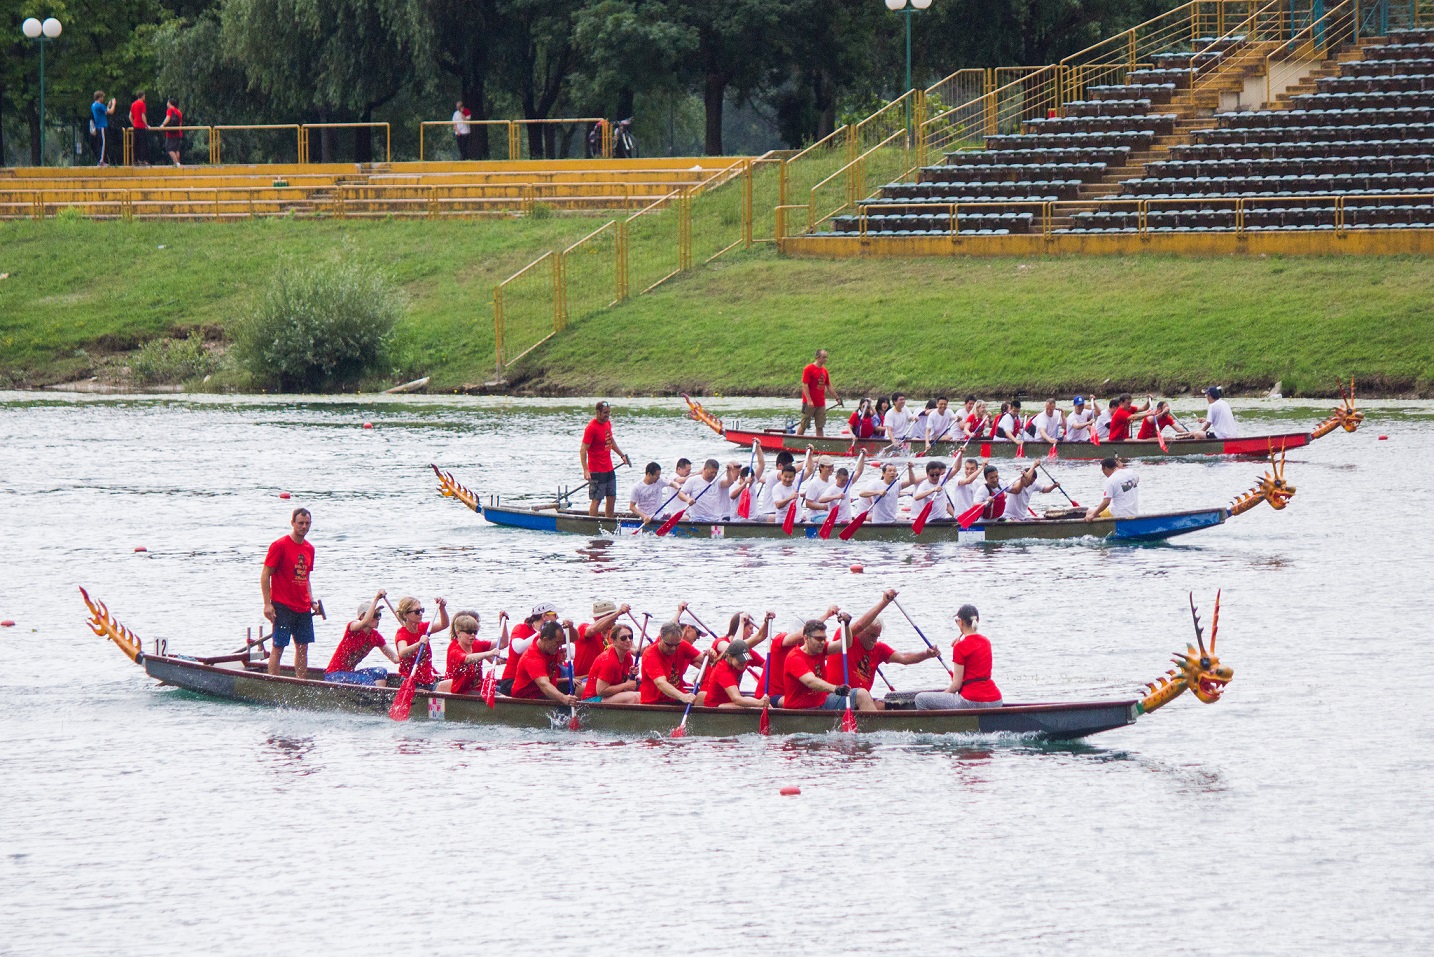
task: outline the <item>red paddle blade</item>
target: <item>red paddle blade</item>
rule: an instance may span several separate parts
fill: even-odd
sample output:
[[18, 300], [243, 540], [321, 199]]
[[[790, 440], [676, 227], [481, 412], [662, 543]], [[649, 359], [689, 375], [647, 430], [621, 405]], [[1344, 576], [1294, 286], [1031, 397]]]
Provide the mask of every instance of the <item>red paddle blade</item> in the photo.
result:
[[870, 509], [863, 512], [846, 525], [839, 534], [839, 538], [844, 541], [848, 541], [865, 522], [870, 514]]
[[1101, 444], [1100, 440], [1098, 436], [1096, 427], [1093, 422], [1090, 427], [1090, 441], [1097, 446]]
[[841, 731], [845, 733], [853, 733], [858, 730], [855, 716], [851, 709], [847, 708], [844, 712], [841, 721]]
[[750, 488], [744, 488], [740, 494], [738, 499], [737, 510], [739, 517], [746, 518], [750, 518], [751, 512], [751, 493]]
[[912, 530], [914, 536], [919, 536], [923, 530], [935, 503], [934, 494], [922, 509], [913, 523]]
[[834, 503], [830, 508], [827, 516], [819, 530], [818, 537], [824, 540], [829, 539], [831, 535], [837, 520], [839, 510]]
[[983, 458], [990, 458], [991, 454], [991, 447], [989, 442], [983, 442], [980, 447], [980, 456]]
[[490, 709], [495, 707], [496, 689], [496, 667], [490, 669], [484, 680], [482, 690], [482, 696], [486, 704]]
[[416, 666], [414, 671], [406, 678], [400, 687], [389, 710], [389, 717], [395, 721], [405, 721], [409, 719], [413, 701], [416, 691]]
[[568, 723], [569, 729], [573, 731], [580, 731], [582, 728], [580, 717], [575, 707], [574, 709]]
[[763, 707], [759, 722], [759, 733], [765, 736], [770, 734], [770, 707]]
[[1015, 458], [1020, 459], [1025, 458], [1024, 449], [1024, 441], [1018, 441], [1016, 445]]
[[663, 523], [657, 530], [656, 534], [659, 536], [665, 536], [681, 519], [685, 512], [685, 508], [677, 512]]
[[796, 502], [794, 501], [788, 508], [782, 527], [785, 534], [790, 536], [793, 533], [796, 515]]
[[1048, 458], [1052, 460], [1058, 459], [1057, 445], [1053, 443], [1048, 454]]
[[1168, 452], [1168, 446], [1166, 440], [1164, 439], [1163, 432], [1157, 423], [1156, 430], [1156, 437], [1160, 448], [1162, 452]]
[[965, 529], [975, 522], [982, 515], [987, 503], [982, 502], [974, 505], [959, 516], [957, 520], [960, 528]]
[[682, 738], [686, 736], [685, 722], [680, 724], [671, 732], [670, 737], [675, 738]]

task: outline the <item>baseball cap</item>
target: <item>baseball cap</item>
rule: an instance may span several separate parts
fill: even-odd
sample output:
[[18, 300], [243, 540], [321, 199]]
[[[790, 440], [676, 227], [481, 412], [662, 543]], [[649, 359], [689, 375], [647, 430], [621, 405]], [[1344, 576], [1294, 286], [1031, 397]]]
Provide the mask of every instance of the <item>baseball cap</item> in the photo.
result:
[[557, 613], [557, 607], [551, 603], [544, 602], [538, 604], [533, 607], [530, 617], [539, 617], [547, 613]]
[[1085, 398], [1081, 395], [1075, 395], [1072, 401], [1074, 405], [1085, 405]]
[[817, 463], [818, 467], [830, 467], [834, 466], [834, 459], [829, 455], [823, 455], [818, 458]]
[[593, 615], [595, 618], [610, 614], [617, 610], [617, 605], [610, 600], [602, 599], [594, 602], [593, 607]]
[[1222, 394], [1220, 387], [1212, 385], [1205, 390], [1206, 396], [1215, 399], [1221, 398]]
[[749, 653], [749, 647], [743, 639], [735, 638], [727, 645], [724, 655], [734, 657], [741, 659], [745, 659]]

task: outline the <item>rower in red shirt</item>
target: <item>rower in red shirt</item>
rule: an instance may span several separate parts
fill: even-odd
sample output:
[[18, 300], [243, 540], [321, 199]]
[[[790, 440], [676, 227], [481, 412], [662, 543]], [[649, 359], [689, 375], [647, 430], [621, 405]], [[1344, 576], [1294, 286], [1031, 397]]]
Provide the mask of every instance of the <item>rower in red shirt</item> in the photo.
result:
[[715, 678], [716, 664], [732, 640], [740, 638], [748, 649], [746, 669], [757, 669], [765, 664], [765, 659], [754, 649], [767, 640], [771, 622], [776, 616], [774, 611], [767, 611], [761, 629], [755, 628], [751, 616], [744, 612], [733, 613], [729, 622], [729, 627], [725, 636], [713, 636], [709, 649], [709, 658], [713, 663], [713, 667], [708, 669], [702, 685], [701, 692], [706, 693], [712, 689]]
[[382, 667], [359, 669], [358, 665], [375, 647], [392, 662], [397, 663], [397, 657], [375, 628], [382, 615], [381, 603], [386, 594], [385, 590], [379, 590], [371, 602], [364, 603], [359, 606], [357, 619], [348, 623], [345, 632], [325, 671], [324, 681], [339, 683], [384, 686], [389, 671]]
[[543, 602], [534, 606], [530, 615], [512, 629], [506, 664], [497, 686], [498, 694], [509, 695], [516, 675], [519, 662], [526, 651], [534, 642], [542, 623], [557, 620], [557, 609], [552, 603]]
[[[782, 707], [781, 699], [786, 689], [785, 661], [791, 650], [803, 642], [802, 628], [798, 628], [789, 632], [776, 634], [773, 638], [767, 661], [757, 685], [757, 689], [760, 694], [771, 696], [773, 707]], [[821, 619], [824, 623], [839, 613], [838, 606], [833, 605], [826, 610]]]
[[668, 621], [661, 626], [658, 639], [643, 652], [640, 668], [640, 703], [646, 705], [691, 703], [696, 697], [688, 688], [684, 680], [687, 669], [703, 655], [692, 643], [683, 639], [683, 629], [676, 621]]
[[1189, 430], [1180, 425], [1174, 418], [1168, 402], [1162, 401], [1156, 404], [1152, 414], [1142, 420], [1137, 438], [1143, 440], [1156, 440], [1158, 432], [1168, 427], [1181, 434], [1189, 434]]
[[[584, 679], [588, 676], [593, 664], [607, 647], [609, 634], [618, 618], [630, 611], [630, 606], [625, 604], [620, 607], [610, 600], [603, 599], [594, 602], [593, 609], [594, 622], [578, 624], [573, 634], [574, 656], [574, 667], [580, 690]], [[578, 690], [579, 697], [587, 696], [584, 691]]]
[[1123, 393], [1117, 399], [1117, 407], [1112, 411], [1109, 429], [1109, 439], [1113, 441], [1124, 441], [1130, 438], [1129, 429], [1131, 420], [1142, 420], [1155, 413], [1151, 409], [1151, 401], [1149, 397], [1144, 405], [1137, 407], [1132, 404], [1132, 396], [1128, 393]]
[[437, 683], [438, 675], [433, 666], [433, 655], [430, 642], [432, 633], [447, 628], [449, 623], [445, 600], [440, 597], [434, 600], [439, 614], [434, 622], [423, 622], [424, 609], [416, 598], [406, 597], [400, 600], [395, 610], [402, 624], [395, 632], [394, 641], [398, 656], [400, 673], [406, 679], [417, 668], [416, 684], [424, 690], [432, 690]]
[[914, 699], [915, 708], [923, 710], [947, 710], [1001, 707], [1003, 703], [1001, 692], [992, 679], [992, 654], [990, 641], [978, 632], [979, 616], [975, 605], [965, 604], [958, 609], [956, 619], [962, 635], [952, 645], [952, 679], [948, 689], [940, 692], [919, 692]]
[[499, 612], [500, 634], [497, 643], [477, 639], [481, 619], [476, 611], [461, 611], [453, 617], [446, 659], [446, 671], [443, 679], [437, 683], [436, 690], [441, 693], [476, 694], [481, 686], [483, 675], [483, 662], [499, 657], [507, 639], [507, 612]]
[[583, 693], [585, 702], [613, 704], [639, 704], [638, 680], [634, 675], [633, 629], [625, 623], [617, 623], [612, 626], [609, 637], [609, 645], [594, 662], [588, 674]]
[[315, 548], [305, 540], [312, 523], [311, 513], [306, 508], [296, 508], [291, 515], [291, 533], [271, 543], [264, 560], [260, 581], [264, 616], [273, 625], [271, 651], [267, 668], [268, 674], [279, 675], [283, 650], [292, 640], [295, 646], [294, 657], [295, 678], [307, 679], [307, 646], [314, 641], [313, 616], [320, 606], [312, 597], [310, 578], [315, 559]]
[[[899, 652], [880, 640], [884, 624], [878, 616], [898, 595], [897, 589], [887, 589], [875, 606], [853, 621], [851, 626], [852, 644], [848, 649], [846, 674], [844, 675], [840, 653], [827, 655], [824, 678], [830, 683], [840, 684], [848, 680], [853, 688], [862, 688], [871, 691], [879, 667], [888, 662], [904, 665], [912, 665], [936, 657], [939, 652], [933, 647], [917, 652]], [[886, 708], [883, 700], [873, 698], [878, 711]]]
[[[785, 709], [820, 710], [841, 710], [854, 705], [860, 711], [876, 711], [876, 706], [869, 691], [844, 684], [834, 684], [821, 677], [828, 646], [826, 626], [823, 621], [810, 620], [803, 626], [803, 644], [789, 653], [785, 660], [786, 690], [780, 706]], [[842, 613], [838, 615], [839, 621], [850, 622], [850, 616]]]
[[562, 690], [559, 684], [567, 685], [564, 676], [563, 629], [556, 621], [549, 621], [542, 624], [537, 638], [520, 659], [517, 675], [514, 680], [511, 697], [519, 699], [540, 700], [545, 698], [570, 707], [577, 703], [577, 697]]
[[840, 400], [832, 386], [829, 372], [826, 368], [828, 353], [823, 349], [817, 349], [814, 361], [804, 368], [801, 379], [802, 408], [800, 420], [796, 435], [804, 435], [808, 425], [814, 423], [817, 437], [823, 437], [826, 418], [827, 400], [828, 391], [840, 404]]
[[754, 697], [742, 694], [740, 689], [741, 679], [746, 670], [749, 647], [741, 638], [735, 638], [725, 644], [724, 650], [710, 671], [712, 677], [707, 686], [702, 703], [706, 707], [765, 709], [770, 703], [769, 696]]

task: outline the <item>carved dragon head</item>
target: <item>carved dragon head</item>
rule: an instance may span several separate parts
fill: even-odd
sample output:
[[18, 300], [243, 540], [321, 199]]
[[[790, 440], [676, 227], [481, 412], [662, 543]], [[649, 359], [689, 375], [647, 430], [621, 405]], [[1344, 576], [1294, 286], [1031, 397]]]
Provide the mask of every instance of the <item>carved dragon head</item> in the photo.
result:
[[1226, 687], [1233, 677], [1233, 669], [1223, 664], [1215, 653], [1221, 595], [1217, 592], [1208, 649], [1204, 641], [1202, 624], [1191, 593], [1190, 604], [1198, 648], [1189, 644], [1184, 654], [1176, 653], [1171, 660], [1175, 666], [1159, 679], [1146, 685], [1149, 692], [1139, 705], [1142, 715], [1164, 706], [1189, 689], [1203, 703], [1214, 703], [1220, 700]]
[[1351, 377], [1347, 388], [1341, 380], [1337, 379], [1341, 402], [1327, 419], [1318, 424], [1312, 431], [1312, 438], [1319, 438], [1338, 428], [1342, 428], [1347, 432], [1354, 432], [1363, 421], [1365, 415], [1354, 406], [1354, 382]]
[[441, 470], [435, 465], [430, 464], [440, 483], [440, 492], [445, 497], [455, 498], [476, 512], [481, 511], [476, 495], [456, 480], [451, 473]]
[[725, 434], [721, 420], [709, 413], [700, 404], [684, 393], [682, 397], [686, 402], [689, 408], [688, 417], [705, 424], [720, 436]]
[[82, 586], [80, 590], [91, 616], [89, 626], [96, 635], [111, 640], [131, 661], [138, 662], [142, 653], [142, 643], [140, 638], [112, 617], [104, 602], [92, 598]]
[[1262, 501], [1267, 501], [1276, 510], [1283, 510], [1296, 492], [1296, 488], [1285, 481], [1284, 474], [1286, 453], [1283, 449], [1277, 459], [1272, 450], [1270, 454], [1271, 469], [1258, 479], [1254, 487], [1249, 491], [1238, 496], [1229, 509], [1231, 516], [1238, 515], [1255, 507]]

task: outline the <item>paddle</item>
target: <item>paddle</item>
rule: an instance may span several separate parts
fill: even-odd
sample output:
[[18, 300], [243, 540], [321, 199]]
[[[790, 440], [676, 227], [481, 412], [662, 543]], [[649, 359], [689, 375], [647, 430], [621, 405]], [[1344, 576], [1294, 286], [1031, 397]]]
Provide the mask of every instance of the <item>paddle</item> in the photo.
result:
[[[567, 654], [568, 660], [566, 665], [569, 681], [569, 693], [576, 698], [578, 694], [575, 670], [575, 651], [571, 629], [564, 628], [567, 634]], [[568, 726], [570, 731], [581, 731], [581, 721], [575, 705], [571, 710]]]
[[829, 540], [840, 512], [841, 503], [845, 500], [851, 483], [855, 475], [854, 467], [849, 473], [848, 478], [842, 489], [841, 496], [829, 505], [828, 513], [818, 532], [818, 537], [823, 540]]
[[806, 476], [805, 468], [797, 481], [796, 492], [787, 510], [782, 526], [784, 533], [789, 536], [793, 533], [797, 508], [801, 498], [800, 491]]
[[[646, 626], [651, 616], [649, 613], [644, 613], [644, 618], [642, 623], [639, 627], [640, 636], [637, 653], [635, 659], [637, 670], [636, 678], [640, 689], [640, 685], [642, 668], [642, 654], [644, 645], [648, 640]], [[636, 626], [637, 620], [629, 610], [628, 616]]]
[[848, 541], [865, 522], [875, 507], [891, 490], [897, 484], [902, 480], [899, 474], [898, 477], [890, 483], [882, 494], [872, 501], [872, 505], [844, 527], [839, 534], [839, 538], [844, 541]]
[[958, 526], [963, 530], [970, 527], [981, 515], [987, 506], [999, 496], [1009, 491], [1011, 485], [1009, 484], [991, 495], [987, 500], [977, 503], [957, 517]]
[[929, 649], [935, 651], [937, 659], [949, 675], [953, 675], [952, 669], [946, 664], [939, 651], [936, 647], [925, 635], [919, 627], [899, 603], [893, 598], [892, 602], [909, 622]]
[[683, 716], [678, 726], [669, 735], [674, 738], [686, 737], [686, 724], [689, 716], [704, 674], [709, 660], [704, 656], [702, 664], [694, 681], [693, 688], [693, 699], [687, 703]]
[[737, 512], [738, 516], [744, 519], [750, 518], [752, 497], [751, 492], [751, 485], [756, 454], [759, 444], [758, 440], [754, 440], [749, 458], [748, 477], [748, 483], [742, 490], [738, 497]]
[[840, 730], [845, 733], [853, 733], [857, 731], [856, 720], [851, 708], [851, 696], [848, 654], [848, 646], [852, 639], [851, 623], [849, 615], [845, 622], [845, 635], [841, 645], [842, 652], [843, 684], [847, 687], [846, 704], [841, 721]]
[[415, 653], [413, 666], [409, 674], [404, 680], [395, 696], [388, 713], [389, 717], [395, 721], [405, 721], [409, 719], [413, 700], [416, 692], [417, 676], [423, 657], [424, 651], [429, 651], [431, 657], [431, 644], [425, 644]]
[[1045, 468], [1041, 465], [1041, 470], [1045, 473], [1046, 477], [1050, 480], [1068, 501], [1072, 507], [1079, 508], [1079, 503], [1072, 499], [1060, 483], [1055, 480]]
[[[688, 508], [683, 508], [678, 511], [663, 523], [657, 530], [656, 534], [659, 536], [665, 536], [681, 519]], [[692, 502], [687, 507], [693, 505], [714, 486], [716, 485], [718, 480], [715, 478], [694, 497]]]
[[[652, 520], [670, 505], [672, 501], [676, 499], [681, 489], [675, 491], [662, 505], [657, 511], [652, 518], [648, 518], [633, 530], [632, 534], [636, 535], [642, 531]], [[664, 524], [664, 528], [670, 529], [676, 518], [680, 518], [681, 512], [679, 511], [674, 519]], [[658, 533], [663, 534], [663, 530]]]
[[1153, 429], [1161, 451], [1168, 453], [1168, 446], [1163, 434], [1163, 429], [1160, 420], [1160, 414], [1158, 413], [1153, 417]]
[[[492, 710], [495, 706], [498, 665], [497, 667], [498, 657], [494, 656], [485, 673], [481, 689], [481, 694], [486, 705]], [[503, 641], [507, 636], [507, 627], [506, 623], [508, 616], [506, 611], [499, 611], [500, 633], [499, 641], [497, 646], [500, 652], [504, 647]]]

